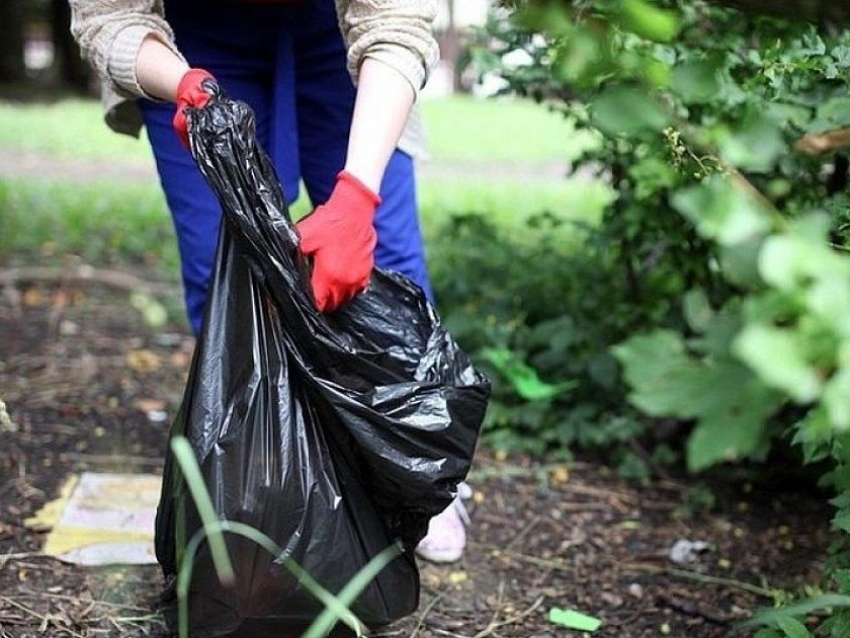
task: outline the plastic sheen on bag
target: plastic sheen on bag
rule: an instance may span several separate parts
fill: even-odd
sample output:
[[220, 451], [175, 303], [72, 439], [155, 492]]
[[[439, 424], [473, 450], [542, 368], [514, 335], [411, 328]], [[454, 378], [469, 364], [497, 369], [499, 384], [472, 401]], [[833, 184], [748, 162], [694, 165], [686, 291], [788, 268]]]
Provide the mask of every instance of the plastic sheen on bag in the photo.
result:
[[[419, 604], [419, 575], [413, 552], [426, 531], [429, 519], [447, 507], [469, 471], [491, 386], [447, 332], [421, 290], [404, 276], [375, 269], [368, 289], [332, 315], [316, 311], [309, 284], [309, 264], [299, 251], [297, 232], [290, 219], [275, 171], [256, 141], [251, 108], [219, 93], [206, 107], [189, 113], [191, 153], [222, 204], [223, 221], [203, 328], [197, 344], [181, 408], [172, 426], [172, 435], [185, 435], [192, 445], [219, 518], [254, 526], [284, 549], [277, 557], [234, 533], [224, 535], [237, 578], [228, 586], [219, 583], [205, 542], [194, 561], [189, 599], [191, 636], [296, 636], [324, 607], [279, 561], [290, 557], [330, 593], [338, 593], [369, 560], [393, 543], [404, 549], [365, 589], [351, 609], [368, 626], [384, 625], [414, 612]], [[156, 554], [166, 576], [176, 574], [184, 544], [202, 526], [174, 458], [168, 454], [156, 524]]]

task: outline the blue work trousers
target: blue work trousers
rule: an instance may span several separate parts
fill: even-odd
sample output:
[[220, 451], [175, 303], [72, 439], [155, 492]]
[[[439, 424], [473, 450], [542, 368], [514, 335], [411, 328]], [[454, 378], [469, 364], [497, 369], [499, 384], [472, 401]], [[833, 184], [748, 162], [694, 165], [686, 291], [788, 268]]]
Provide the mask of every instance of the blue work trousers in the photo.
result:
[[[184, 0], [165, 1], [166, 16], [175, 33], [176, 44], [192, 66], [209, 70], [230, 97], [249, 103], [256, 116], [258, 141], [273, 161], [289, 204], [297, 198], [302, 182], [313, 207], [325, 202], [333, 189], [336, 175], [344, 166], [356, 90], [346, 69], [346, 50], [338, 26], [333, 0], [317, 0], [295, 4]], [[221, 218], [220, 205], [172, 127], [174, 105], [143, 100], [140, 104], [162, 185], [177, 234], [188, 319], [196, 335], [200, 330]], [[420, 285], [431, 298], [422, 237], [419, 225], [413, 158], [397, 149], [388, 165], [380, 191], [382, 199], [375, 221], [378, 240], [374, 258], [379, 267], [404, 273]]]

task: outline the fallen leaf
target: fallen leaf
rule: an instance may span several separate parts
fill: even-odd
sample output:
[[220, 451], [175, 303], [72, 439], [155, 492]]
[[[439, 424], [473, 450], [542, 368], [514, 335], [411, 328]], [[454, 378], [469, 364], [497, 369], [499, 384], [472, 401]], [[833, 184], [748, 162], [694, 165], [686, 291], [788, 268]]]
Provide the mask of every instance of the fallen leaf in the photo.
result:
[[161, 358], [155, 353], [149, 350], [143, 349], [129, 351], [126, 356], [128, 365], [132, 370], [143, 373], [156, 371], [161, 367]]
[[40, 289], [36, 288], [29, 288], [23, 295], [23, 301], [26, 306], [31, 307], [39, 307], [45, 305], [45, 299]]
[[554, 624], [562, 626], [571, 629], [587, 632], [593, 632], [600, 628], [603, 622], [599, 619], [573, 610], [566, 610], [559, 608], [551, 608], [549, 614], [549, 620]]
[[565, 465], [559, 465], [552, 470], [551, 475], [551, 482], [556, 485], [560, 485], [565, 484], [569, 481], [570, 477], [569, 468]]
[[163, 411], [165, 408], [165, 401], [160, 399], [148, 398], [141, 398], [134, 402], [134, 406], [141, 411], [147, 413], [155, 411]]
[[463, 571], [454, 571], [449, 574], [449, 582], [456, 585], [468, 581], [468, 576], [467, 572]]

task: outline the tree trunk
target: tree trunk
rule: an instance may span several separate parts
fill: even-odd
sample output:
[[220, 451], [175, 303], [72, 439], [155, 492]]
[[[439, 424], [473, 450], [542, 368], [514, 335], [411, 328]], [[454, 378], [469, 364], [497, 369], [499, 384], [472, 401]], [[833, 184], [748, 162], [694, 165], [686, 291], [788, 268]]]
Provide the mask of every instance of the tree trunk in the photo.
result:
[[750, 13], [770, 15], [795, 20], [809, 21], [822, 24], [827, 23], [842, 25], [850, 23], [850, 3], [843, 0], [784, 0], [780, 1], [772, 0], [708, 0], [713, 4], [741, 10]]
[[443, 42], [441, 46], [443, 57], [450, 61], [452, 70], [452, 87], [454, 92], [461, 91], [461, 80], [458, 65], [458, 59], [460, 55], [460, 43], [459, 36], [456, 24], [455, 11], [455, 4], [454, 0], [446, 0], [447, 5], [448, 23]]
[[90, 93], [92, 82], [92, 74], [90, 66], [81, 58], [79, 47], [74, 40], [70, 30], [70, 23], [71, 17], [70, 6], [67, 0], [50, 0], [50, 16], [56, 68], [59, 81], [64, 85], [80, 93]]
[[23, 82], [26, 78], [26, 70], [24, 58], [24, 13], [23, 0], [0, 0], [0, 83], [12, 83]]

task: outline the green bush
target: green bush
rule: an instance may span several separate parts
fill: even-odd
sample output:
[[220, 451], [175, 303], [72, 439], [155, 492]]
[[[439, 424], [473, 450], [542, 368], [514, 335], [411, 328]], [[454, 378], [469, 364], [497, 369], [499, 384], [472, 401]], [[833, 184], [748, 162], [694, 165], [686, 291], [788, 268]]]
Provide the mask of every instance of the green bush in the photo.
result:
[[493, 223], [487, 216], [475, 214], [453, 216], [438, 232], [439, 239], [430, 245], [431, 267], [440, 308], [449, 328], [489, 373], [495, 385], [484, 436], [494, 448], [539, 453], [550, 450], [568, 457], [572, 450], [607, 448], [642, 434], [645, 421], [627, 403], [617, 364], [608, 346], [628, 336], [635, 325], [651, 325], [658, 318], [645, 314], [648, 307], [630, 302], [628, 279], [616, 251], [595, 226], [560, 218], [548, 212], [530, 218], [521, 236]]
[[[580, 127], [600, 131], [604, 140], [585, 154], [578, 164], [604, 170], [617, 194], [598, 232], [614, 253], [599, 271], [608, 275], [570, 293], [570, 298], [608, 299], [606, 311], [580, 321], [598, 331], [600, 352], [612, 353], [621, 365], [629, 403], [652, 421], [674, 420], [690, 430], [683, 452], [693, 472], [740, 460], [764, 460], [776, 444], [797, 446], [805, 463], [827, 463], [832, 469], [823, 480], [836, 489], [834, 529], [850, 533], [850, 261], [847, 256], [848, 159], [840, 148], [817, 152], [824, 133], [850, 125], [846, 79], [850, 62], [850, 32], [746, 15], [703, 2], [598, 1], [521, 3], [508, 20], [493, 20], [487, 34], [488, 50], [477, 57], [484, 70], [500, 70], [513, 92], [534, 97], [573, 117]], [[809, 635], [793, 608], [763, 623], [788, 635]], [[850, 613], [836, 603], [834, 615], [821, 629], [833, 636], [850, 636]], [[832, 572], [839, 594], [850, 594], [846, 554], [836, 553]], [[518, 338], [507, 346], [520, 362], [534, 364]], [[516, 334], [536, 332], [536, 317], [528, 312]], [[506, 52], [523, 51], [528, 64], [507, 66]], [[575, 320], [575, 303], [564, 304], [561, 326]], [[575, 379], [566, 365], [548, 372], [552, 379]], [[549, 338], [556, 343], [564, 331], [556, 329]], [[535, 401], [516, 401], [516, 412]], [[597, 252], [585, 251], [592, 262]]]

